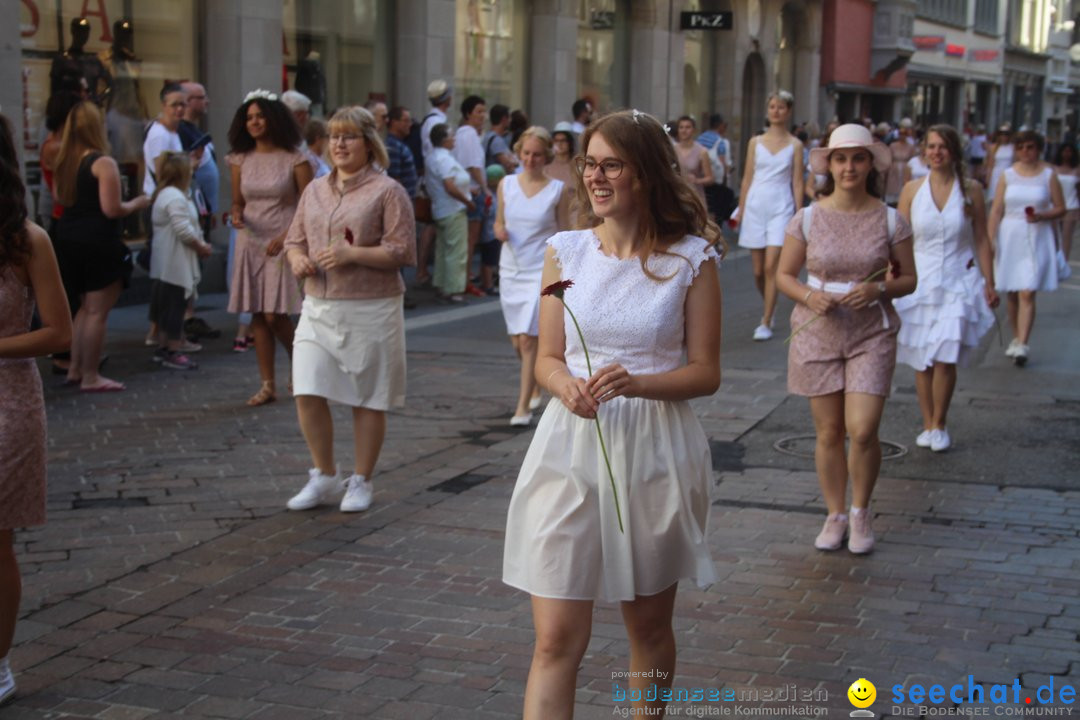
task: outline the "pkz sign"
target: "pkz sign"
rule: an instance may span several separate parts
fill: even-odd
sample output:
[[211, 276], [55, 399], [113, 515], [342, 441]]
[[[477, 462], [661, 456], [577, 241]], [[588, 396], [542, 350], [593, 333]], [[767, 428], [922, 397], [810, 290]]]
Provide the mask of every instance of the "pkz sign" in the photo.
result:
[[733, 12], [698, 12], [680, 12], [681, 30], [731, 30], [733, 26]]

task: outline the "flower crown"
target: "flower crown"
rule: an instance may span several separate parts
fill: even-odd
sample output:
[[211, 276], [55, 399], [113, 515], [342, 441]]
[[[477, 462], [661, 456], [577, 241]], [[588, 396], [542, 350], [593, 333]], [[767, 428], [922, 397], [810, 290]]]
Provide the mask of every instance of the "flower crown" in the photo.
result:
[[277, 94], [260, 88], [255, 90], [248, 92], [243, 101], [245, 103], [259, 98], [271, 101], [277, 101], [279, 98]]

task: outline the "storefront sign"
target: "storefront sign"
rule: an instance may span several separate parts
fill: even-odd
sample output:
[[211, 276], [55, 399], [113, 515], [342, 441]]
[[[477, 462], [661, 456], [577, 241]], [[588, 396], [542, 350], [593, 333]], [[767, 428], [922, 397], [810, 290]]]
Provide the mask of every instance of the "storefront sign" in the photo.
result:
[[962, 45], [952, 44], [947, 44], [945, 48], [945, 54], [946, 56], [963, 58], [966, 53], [966, 47]]
[[733, 12], [698, 12], [680, 12], [681, 30], [731, 30], [733, 26]]
[[981, 62], [993, 62], [999, 60], [1001, 56], [1000, 51], [996, 49], [971, 49], [968, 53], [968, 58], [970, 61]]
[[916, 50], [925, 51], [934, 51], [941, 50], [945, 44], [945, 36], [913, 36], [912, 41]]

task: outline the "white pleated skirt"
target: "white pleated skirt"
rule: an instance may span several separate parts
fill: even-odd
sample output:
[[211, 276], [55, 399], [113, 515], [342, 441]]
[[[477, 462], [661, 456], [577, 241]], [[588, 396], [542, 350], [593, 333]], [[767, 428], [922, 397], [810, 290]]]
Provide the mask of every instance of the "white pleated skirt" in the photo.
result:
[[306, 296], [303, 302], [300, 320], [295, 332], [292, 368], [294, 395], [315, 395], [349, 406], [383, 411], [404, 405], [406, 369], [405, 340], [402, 299], [400, 295], [386, 298], [333, 300]]
[[561, 599], [626, 601], [660, 592], [686, 578], [703, 587], [717, 580], [708, 546], [707, 529], [712, 471], [708, 440], [688, 403], [620, 397], [602, 404], [599, 415], [614, 475], [625, 532], [620, 533], [611, 484], [599, 444], [595, 422], [571, 414], [558, 399], [551, 400], [541, 418], [517, 480], [508, 512], [502, 581], [536, 596]]

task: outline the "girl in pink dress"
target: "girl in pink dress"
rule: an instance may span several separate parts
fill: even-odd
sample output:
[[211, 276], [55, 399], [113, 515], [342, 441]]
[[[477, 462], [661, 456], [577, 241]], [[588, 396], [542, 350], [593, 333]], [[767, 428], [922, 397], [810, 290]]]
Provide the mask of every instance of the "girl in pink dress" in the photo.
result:
[[[777, 274], [778, 289], [797, 303], [791, 318], [793, 333], [789, 354], [788, 383], [791, 393], [808, 396], [816, 432], [815, 465], [829, 514], [814, 546], [822, 550], [839, 550], [848, 531], [848, 516], [844, 511], [849, 470], [853, 484], [848, 551], [858, 554], [871, 552], [874, 542], [868, 503], [882, 462], [877, 430], [894, 371], [899, 320], [889, 300], [913, 292], [916, 282], [910, 226], [876, 197], [880, 173], [887, 169], [891, 160], [889, 149], [876, 141], [862, 125], [848, 124], [834, 130], [827, 147], [811, 150], [810, 161], [814, 173], [828, 174], [821, 200], [795, 214], [788, 226]], [[893, 263], [899, 263], [899, 272], [890, 280], [884, 271]], [[808, 270], [807, 284], [798, 279], [804, 264]], [[845, 434], [851, 438], [850, 452], [845, 458]]]
[[[21, 593], [21, 581], [13, 546], [14, 529], [44, 524], [46, 507], [46, 421], [41, 381], [34, 357], [64, 351], [70, 346], [72, 327], [70, 312], [50, 240], [43, 229], [28, 221], [25, 194], [10, 126], [8, 120], [0, 114], [0, 389], [0, 499], [0, 706], [13, 697], [16, 689], [9, 663]], [[42, 327], [31, 332], [30, 325], [36, 299]]]
[[250, 406], [262, 405], [276, 400], [274, 357], [276, 339], [291, 357], [294, 331], [290, 316], [300, 313], [301, 297], [299, 286], [281, 255], [285, 238], [301, 195], [313, 176], [313, 170], [305, 155], [298, 151], [301, 140], [300, 129], [291, 113], [275, 94], [256, 91], [249, 94], [234, 116], [229, 132], [231, 151], [227, 158], [231, 168], [232, 198], [231, 223], [238, 231], [236, 241], [228, 311], [235, 313], [253, 312], [252, 326], [261, 381], [260, 390], [247, 401]]

